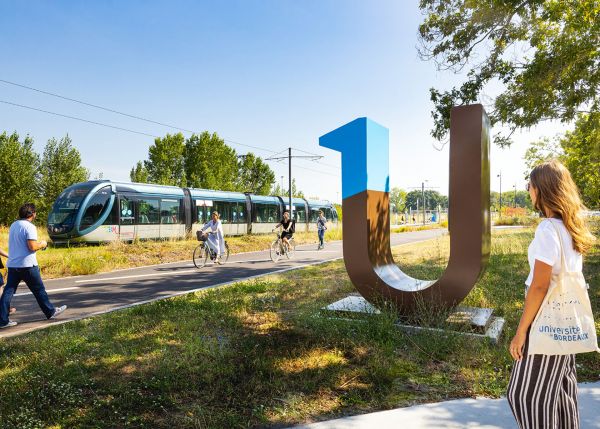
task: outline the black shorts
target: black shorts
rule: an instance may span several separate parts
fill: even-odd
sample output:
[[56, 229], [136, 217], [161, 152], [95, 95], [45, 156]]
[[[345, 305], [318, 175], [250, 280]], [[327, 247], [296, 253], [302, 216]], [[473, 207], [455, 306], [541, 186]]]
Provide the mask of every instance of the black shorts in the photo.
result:
[[293, 237], [293, 233], [291, 232], [287, 232], [283, 231], [281, 235], [281, 239], [287, 238], [288, 240], [292, 238]]

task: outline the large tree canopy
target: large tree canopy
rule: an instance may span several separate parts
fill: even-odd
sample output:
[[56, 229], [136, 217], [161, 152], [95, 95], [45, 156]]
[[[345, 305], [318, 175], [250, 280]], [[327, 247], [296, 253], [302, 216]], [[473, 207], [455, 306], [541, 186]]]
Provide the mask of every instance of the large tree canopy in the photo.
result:
[[580, 113], [598, 111], [600, 85], [600, 2], [596, 0], [420, 0], [420, 7], [426, 17], [419, 28], [421, 43], [420, 55], [425, 59], [434, 60], [440, 69], [462, 72], [467, 68], [465, 81], [459, 86], [447, 91], [431, 88], [430, 93], [434, 108], [432, 114], [434, 121], [433, 136], [441, 140], [446, 137], [449, 126], [449, 115], [451, 107], [477, 102], [488, 83], [500, 83], [504, 90], [486, 107], [492, 123], [509, 127], [510, 133], [494, 135], [496, 144], [506, 145], [511, 143], [510, 137], [516, 129], [530, 127], [546, 119], [557, 119], [569, 123]]
[[558, 136], [553, 139], [544, 139], [532, 143], [526, 152], [524, 157], [527, 167], [526, 178], [533, 167], [544, 161], [554, 158], [560, 159], [570, 172], [573, 179], [578, 187], [585, 205], [593, 209], [600, 209], [600, 113], [581, 115], [576, 122], [574, 130]]
[[68, 187], [76, 183], [89, 180], [89, 171], [82, 166], [80, 153], [72, 144], [70, 137], [68, 135], [59, 140], [51, 138], [47, 143], [42, 156], [41, 165], [41, 174], [39, 180], [39, 188], [40, 194], [38, 212], [38, 218], [46, 222], [49, 213], [56, 199], [61, 192]]
[[21, 141], [17, 133], [9, 134], [3, 132], [0, 136], [0, 183], [2, 187], [0, 194], [0, 224], [8, 225], [18, 217], [18, 210], [21, 205], [28, 202], [38, 203], [39, 190], [38, 186], [40, 173], [39, 168], [40, 163], [39, 156], [33, 149], [33, 140], [28, 136]]

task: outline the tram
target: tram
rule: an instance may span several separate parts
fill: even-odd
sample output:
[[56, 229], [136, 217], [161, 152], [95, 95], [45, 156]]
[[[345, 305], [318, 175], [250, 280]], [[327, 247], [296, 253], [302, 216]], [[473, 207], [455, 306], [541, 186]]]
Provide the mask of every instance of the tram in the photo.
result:
[[[269, 233], [282, 216], [283, 211], [290, 209], [287, 197], [275, 196], [264, 196], [252, 194], [137, 183], [118, 182], [107, 180], [97, 180], [74, 184], [67, 188], [58, 196], [48, 217], [47, 227], [50, 238], [56, 244], [83, 242], [96, 243], [116, 241], [132, 241], [136, 239], [164, 239], [183, 238], [195, 234], [210, 217], [210, 213], [217, 211], [220, 215], [225, 235], [236, 235]], [[338, 216], [335, 207], [328, 201], [310, 200], [299, 198], [292, 198], [292, 212], [296, 221], [296, 231], [315, 231], [318, 211], [322, 210], [329, 223], [337, 224]]]

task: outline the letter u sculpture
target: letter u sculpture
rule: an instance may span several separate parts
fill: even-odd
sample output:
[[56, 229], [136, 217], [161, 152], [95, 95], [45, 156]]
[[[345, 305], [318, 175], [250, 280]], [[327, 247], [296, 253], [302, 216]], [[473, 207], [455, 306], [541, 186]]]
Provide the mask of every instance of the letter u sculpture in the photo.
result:
[[319, 138], [319, 145], [341, 152], [342, 160], [343, 249], [345, 266], [352, 282], [364, 298], [375, 304], [380, 300], [391, 301], [402, 315], [415, 311], [419, 303], [433, 303], [449, 308], [463, 300], [483, 273], [490, 253], [490, 219], [489, 120], [481, 104], [453, 108], [451, 112], [450, 131], [449, 223], [450, 241], [450, 254], [447, 267], [439, 280], [431, 281], [415, 279], [403, 273], [393, 260], [390, 243], [389, 180], [389, 130], [367, 118], [359, 118]]

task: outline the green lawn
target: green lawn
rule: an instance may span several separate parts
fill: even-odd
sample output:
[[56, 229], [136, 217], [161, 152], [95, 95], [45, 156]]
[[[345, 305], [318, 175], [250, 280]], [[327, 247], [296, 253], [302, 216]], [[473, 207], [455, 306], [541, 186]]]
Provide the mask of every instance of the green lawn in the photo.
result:
[[[466, 304], [494, 307], [508, 322], [499, 346], [457, 335], [407, 334], [393, 327], [394, 319], [390, 313], [364, 321], [330, 320], [319, 316], [319, 308], [354, 291], [347, 277], [342, 261], [338, 261], [104, 315], [90, 320], [61, 325], [0, 342], [0, 427], [102, 428], [127, 427], [170, 428], [227, 428], [282, 427], [298, 423], [447, 399], [481, 395], [497, 397], [504, 393], [512, 363], [506, 348], [520, 315], [523, 297], [523, 283], [528, 271], [525, 253], [534, 230], [513, 230], [494, 233], [489, 269], [467, 298]], [[423, 278], [434, 278], [443, 270], [448, 252], [448, 237], [395, 249], [396, 259], [408, 273]], [[600, 245], [586, 258], [585, 270], [596, 315], [600, 322]], [[578, 356], [579, 380], [597, 380], [600, 373], [600, 357], [594, 355]]]

